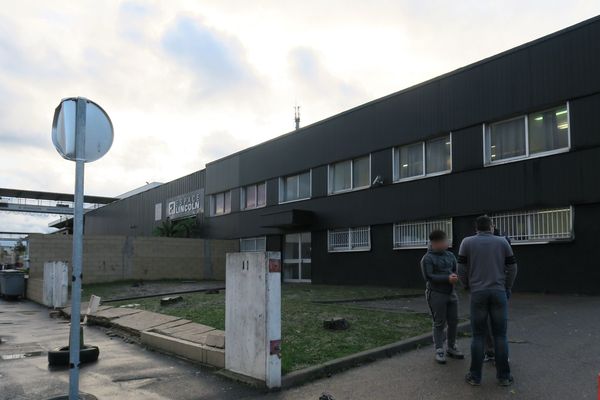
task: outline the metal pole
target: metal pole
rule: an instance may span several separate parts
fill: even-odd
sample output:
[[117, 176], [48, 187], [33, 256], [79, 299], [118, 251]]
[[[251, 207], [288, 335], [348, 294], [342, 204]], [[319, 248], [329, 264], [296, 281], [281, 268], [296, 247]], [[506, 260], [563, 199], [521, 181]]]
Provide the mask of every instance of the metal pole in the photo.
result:
[[82, 265], [83, 241], [83, 206], [84, 184], [84, 167], [85, 163], [83, 159], [85, 146], [86, 102], [85, 98], [77, 98], [76, 111], [76, 126], [75, 137], [76, 161], [73, 231], [72, 274], [72, 288], [70, 336], [70, 363], [69, 400], [75, 400], [79, 399], [79, 376], [80, 354], [80, 321]]

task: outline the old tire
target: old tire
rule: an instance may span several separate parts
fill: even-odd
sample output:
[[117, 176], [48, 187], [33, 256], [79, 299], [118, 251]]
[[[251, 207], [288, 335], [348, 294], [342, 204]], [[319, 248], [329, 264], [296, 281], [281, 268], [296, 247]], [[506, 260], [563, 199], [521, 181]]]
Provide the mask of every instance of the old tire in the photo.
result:
[[[48, 352], [48, 364], [51, 366], [69, 366], [69, 346], [64, 346]], [[99, 348], [95, 346], [84, 345], [80, 351], [80, 362], [81, 364], [93, 362], [97, 360], [99, 356]]]

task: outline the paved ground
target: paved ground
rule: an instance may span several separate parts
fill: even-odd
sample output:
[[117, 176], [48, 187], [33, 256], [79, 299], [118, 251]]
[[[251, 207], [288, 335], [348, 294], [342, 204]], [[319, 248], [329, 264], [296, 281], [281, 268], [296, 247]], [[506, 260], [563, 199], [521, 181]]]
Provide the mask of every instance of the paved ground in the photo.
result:
[[[84, 334], [86, 343], [98, 345], [101, 351], [99, 362], [85, 366], [82, 370], [81, 390], [103, 399], [161, 400], [168, 399], [236, 399], [250, 396], [261, 395], [258, 391], [217, 376], [209, 369], [201, 368], [175, 358], [145, 350], [138, 345], [126, 343], [118, 338], [110, 339], [99, 327], [89, 327]], [[23, 359], [3, 359], [19, 353], [19, 349], [14, 349], [18, 344], [21, 349], [26, 345], [28, 350], [35, 350], [35, 346], [44, 351], [66, 344], [69, 324], [63, 319], [49, 319], [47, 309], [26, 301], [12, 302], [0, 301], [0, 334], [5, 341], [0, 347], [0, 400], [39, 400], [63, 394], [68, 390], [68, 370], [49, 370], [46, 355], [34, 356]]]
[[[102, 399], [124, 398], [131, 399], [249, 399], [260, 398], [290, 400], [303, 399], [317, 399], [325, 391], [338, 399], [529, 399], [597, 399], [597, 377], [600, 372], [600, 297], [515, 295], [511, 303], [510, 337], [511, 341], [511, 360], [516, 383], [512, 388], [500, 388], [495, 385], [493, 367], [485, 366], [483, 387], [473, 388], [462, 382], [469, 361], [452, 361], [444, 367], [434, 364], [430, 347], [366, 365], [298, 388], [266, 396], [261, 392], [216, 376], [212, 372], [173, 358], [151, 352], [116, 338], [112, 340], [97, 328], [86, 329], [86, 341], [101, 346], [101, 361], [83, 369], [82, 389]], [[34, 350], [38, 344], [45, 350], [64, 344], [68, 327], [64, 321], [49, 319], [46, 309], [27, 302], [8, 303], [0, 300], [0, 334], [8, 340], [0, 346], [0, 354], [10, 354], [6, 347], [20, 344]], [[42, 399], [63, 393], [67, 389], [68, 375], [67, 370], [49, 371], [45, 356], [35, 356], [24, 359], [0, 360], [0, 400]], [[464, 337], [459, 343], [468, 354], [469, 339]]]
[[[449, 362], [446, 366], [436, 365], [432, 359], [432, 346], [363, 366], [271, 397], [277, 399], [317, 399], [321, 393], [328, 392], [338, 399], [487, 399], [567, 400], [598, 399], [597, 378], [600, 371], [600, 297], [525, 295], [515, 294], [512, 299], [509, 330], [511, 363], [516, 383], [512, 388], [502, 388], [495, 385], [495, 370], [489, 365], [485, 367], [483, 386], [475, 388], [469, 386], [462, 380], [469, 367], [469, 360]], [[466, 338], [460, 340], [460, 346], [468, 353], [470, 340]]]
[[[413, 312], [430, 314], [430, 311], [428, 306], [421, 295], [421, 297], [409, 297], [393, 299], [368, 301], [362, 301], [352, 302], [351, 305], [357, 307], [368, 309], [375, 309], [384, 311], [399, 312]], [[463, 291], [459, 291], [459, 305], [466, 305], [463, 307], [459, 307], [459, 317], [462, 318], [468, 319], [469, 313], [469, 308], [467, 307], [469, 300], [468, 294]]]

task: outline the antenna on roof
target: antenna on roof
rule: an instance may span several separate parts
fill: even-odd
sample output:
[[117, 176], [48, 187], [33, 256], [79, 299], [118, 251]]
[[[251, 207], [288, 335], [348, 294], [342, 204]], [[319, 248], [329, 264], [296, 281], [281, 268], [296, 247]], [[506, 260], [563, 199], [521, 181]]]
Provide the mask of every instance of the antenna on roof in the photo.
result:
[[295, 127], [295, 128], [297, 131], [300, 127], [300, 106], [294, 106]]

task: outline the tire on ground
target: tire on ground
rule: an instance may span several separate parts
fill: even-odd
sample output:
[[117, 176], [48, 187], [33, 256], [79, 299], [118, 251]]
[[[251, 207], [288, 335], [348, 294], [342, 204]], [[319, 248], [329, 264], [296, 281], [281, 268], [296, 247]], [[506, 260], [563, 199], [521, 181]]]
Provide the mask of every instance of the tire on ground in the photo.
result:
[[[69, 366], [69, 346], [64, 346], [48, 352], [48, 364], [52, 366]], [[80, 362], [81, 364], [93, 362], [97, 360], [99, 356], [99, 348], [96, 346], [84, 345], [80, 351]]]

